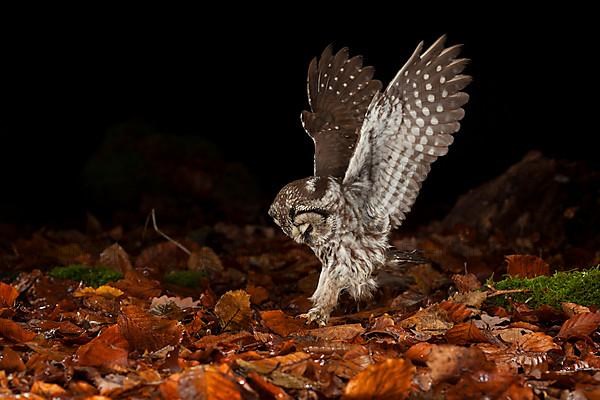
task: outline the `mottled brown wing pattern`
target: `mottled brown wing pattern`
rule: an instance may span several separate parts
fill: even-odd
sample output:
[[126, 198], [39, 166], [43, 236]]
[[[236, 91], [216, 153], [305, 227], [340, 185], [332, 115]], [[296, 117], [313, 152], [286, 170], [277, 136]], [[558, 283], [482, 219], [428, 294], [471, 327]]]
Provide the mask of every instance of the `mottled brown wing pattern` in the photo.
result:
[[452, 134], [458, 131], [464, 114], [463, 106], [468, 100], [468, 95], [462, 91], [471, 80], [471, 76], [460, 75], [469, 60], [456, 58], [460, 51], [461, 45], [444, 48], [445, 35], [423, 53], [421, 43], [384, 92], [375, 99], [368, 111], [360, 133], [361, 137], [344, 179], [344, 183], [369, 187], [364, 198], [366, 208], [371, 216], [388, 216], [393, 226], [399, 226], [411, 208], [419, 192], [422, 183], [430, 170], [430, 166], [437, 158], [446, 154], [453, 139]]
[[304, 127], [315, 143], [314, 172], [315, 176], [326, 176], [343, 177], [353, 153], [358, 139], [359, 130], [363, 122], [366, 111], [374, 95], [380, 91], [382, 86], [380, 81], [372, 79], [374, 70], [371, 66], [362, 67], [362, 56], [348, 57], [348, 48], [343, 48], [333, 55], [331, 45], [323, 51], [318, 61], [315, 57], [310, 64], [308, 74], [308, 95], [311, 111], [303, 111], [301, 118]]

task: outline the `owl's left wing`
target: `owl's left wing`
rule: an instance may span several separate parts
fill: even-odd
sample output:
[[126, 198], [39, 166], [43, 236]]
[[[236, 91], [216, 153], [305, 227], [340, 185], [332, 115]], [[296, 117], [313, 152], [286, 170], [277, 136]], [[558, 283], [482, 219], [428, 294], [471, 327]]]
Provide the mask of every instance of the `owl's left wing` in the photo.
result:
[[460, 75], [469, 60], [456, 58], [460, 51], [461, 45], [444, 48], [445, 36], [441, 36], [427, 51], [422, 52], [423, 42], [418, 46], [408, 61], [392, 81], [384, 92], [374, 97], [361, 128], [359, 141], [344, 178], [344, 184], [360, 188], [366, 211], [371, 217], [389, 217], [393, 227], [400, 225], [411, 208], [419, 192], [422, 183], [430, 170], [430, 166], [437, 158], [446, 154], [453, 139], [452, 134], [460, 129], [459, 121], [464, 117], [463, 105], [468, 101], [468, 95], [462, 91], [471, 80], [471, 76]]

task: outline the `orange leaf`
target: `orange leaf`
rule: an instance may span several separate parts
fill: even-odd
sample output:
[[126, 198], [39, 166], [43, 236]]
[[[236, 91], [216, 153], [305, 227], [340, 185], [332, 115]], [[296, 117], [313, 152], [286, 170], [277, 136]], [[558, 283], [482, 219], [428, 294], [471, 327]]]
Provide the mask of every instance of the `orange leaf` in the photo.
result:
[[0, 335], [6, 338], [19, 343], [32, 341], [35, 338], [36, 334], [32, 332], [25, 329], [18, 324], [12, 321], [12, 320], [0, 318]]
[[46, 397], [54, 398], [60, 396], [68, 394], [62, 387], [56, 384], [48, 383], [41, 381], [35, 381], [30, 389], [32, 393]]
[[114, 243], [114, 244], [106, 248], [100, 255], [98, 264], [103, 265], [101, 266], [111, 267], [124, 274], [129, 271], [133, 270], [133, 268], [128, 255], [125, 251], [118, 243]]
[[122, 367], [126, 367], [128, 363], [128, 350], [129, 346], [127, 341], [121, 334], [117, 325], [112, 325], [106, 329], [98, 336], [88, 343], [79, 347], [77, 350], [76, 355], [79, 365], [86, 366], [91, 366]]
[[254, 284], [248, 283], [246, 290], [251, 297], [252, 304], [258, 305], [268, 300], [269, 296], [268, 290], [261, 286], [255, 286]]
[[446, 311], [449, 320], [455, 323], [461, 322], [465, 320], [472, 315], [472, 311], [467, 308], [465, 304], [446, 300], [447, 301], [442, 301], [439, 305], [440, 308]]
[[310, 354], [303, 352], [295, 352], [283, 356], [279, 356], [252, 361], [250, 361], [244, 364], [253, 370], [265, 374], [270, 373], [276, 369], [285, 372], [289, 372], [290, 368], [298, 367], [302, 362], [310, 359]]
[[284, 390], [268, 381], [256, 372], [252, 371], [248, 373], [249, 382], [252, 386], [261, 396], [261, 398], [268, 398], [286, 400], [292, 400], [292, 397], [287, 394]]
[[219, 318], [222, 327], [232, 330], [246, 329], [250, 326], [252, 314], [252, 311], [250, 307], [250, 296], [244, 290], [228, 291], [221, 297], [215, 306], [214, 312]]
[[413, 377], [415, 373], [416, 369], [409, 361], [402, 359], [388, 359], [380, 363], [368, 367], [363, 371], [354, 376], [348, 383], [345, 389], [342, 399], [348, 400], [357, 399], [377, 399], [384, 400], [403, 399], [407, 398], [410, 392]]
[[144, 249], [136, 259], [135, 264], [136, 267], [144, 267], [159, 270], [167, 268], [182, 267], [187, 267], [188, 257], [174, 242], [166, 241], [151, 246]]
[[574, 336], [587, 336], [593, 333], [600, 325], [600, 312], [592, 313], [585, 313], [577, 314], [565, 321], [556, 337], [567, 339]]
[[162, 397], [166, 400], [180, 400], [181, 398], [179, 395], [179, 387], [178, 385], [180, 376], [179, 372], [171, 375], [167, 378], [163, 380], [163, 381], [159, 386], [159, 391]]
[[306, 330], [305, 322], [299, 319], [288, 316], [281, 310], [271, 310], [269, 311], [264, 311], [260, 312], [261, 318], [265, 326], [275, 333], [284, 337], [294, 333]]
[[545, 353], [551, 350], [561, 350], [561, 346], [554, 342], [552, 337], [541, 332], [535, 332], [524, 335], [517, 340], [516, 345], [522, 350], [528, 352], [538, 352]]
[[540, 258], [532, 255], [509, 255], [505, 257], [508, 265], [507, 268], [508, 275], [515, 277], [530, 278], [550, 274], [550, 268], [548, 264]]
[[487, 363], [484, 353], [480, 350], [476, 348], [469, 348], [451, 345], [436, 345], [432, 350], [426, 363], [431, 370], [431, 377], [434, 383], [438, 383], [447, 380], [455, 378], [461, 375], [462, 371], [467, 370], [474, 370], [483, 366]]
[[181, 374], [178, 380], [178, 391], [181, 399], [195, 399], [218, 400], [242, 400], [242, 387], [234, 378], [217, 367], [212, 365], [206, 365], [204, 366], [194, 367]]
[[480, 342], [488, 342], [489, 338], [484, 331], [480, 329], [472, 322], [467, 322], [465, 323], [457, 324], [446, 332], [445, 336], [448, 342], [452, 344], [464, 345], [469, 343]]
[[19, 294], [16, 288], [10, 285], [0, 282], [0, 308], [5, 307], [12, 307], [15, 301]]
[[591, 311], [588, 307], [583, 306], [573, 303], [568, 302], [564, 302], [560, 304], [563, 311], [569, 318], [574, 316], [574, 315], [588, 312], [592, 312]]
[[0, 354], [0, 370], [4, 370], [8, 372], [16, 371], [20, 372], [25, 370], [25, 365], [22, 360], [18, 353], [17, 353], [8, 346], [4, 346], [4, 350]]
[[348, 324], [344, 325], [328, 326], [309, 330], [305, 333], [308, 335], [317, 337], [326, 340], [344, 340], [348, 341], [353, 339], [358, 336], [364, 333], [365, 331], [361, 324]]
[[141, 351], [156, 351], [168, 345], [178, 346], [183, 338], [183, 327], [176, 321], [163, 318], [151, 315], [139, 307], [134, 305], [123, 306], [117, 321], [120, 331], [129, 343], [132, 348]]
[[422, 363], [427, 362], [432, 351], [435, 345], [425, 342], [421, 342], [415, 344], [408, 349], [404, 354], [405, 357], [412, 361], [416, 363]]
[[125, 274], [125, 278], [110, 285], [121, 290], [130, 296], [143, 299], [146, 299], [159, 296], [161, 292], [160, 283], [154, 280], [150, 280], [139, 273], [135, 271], [130, 271]]

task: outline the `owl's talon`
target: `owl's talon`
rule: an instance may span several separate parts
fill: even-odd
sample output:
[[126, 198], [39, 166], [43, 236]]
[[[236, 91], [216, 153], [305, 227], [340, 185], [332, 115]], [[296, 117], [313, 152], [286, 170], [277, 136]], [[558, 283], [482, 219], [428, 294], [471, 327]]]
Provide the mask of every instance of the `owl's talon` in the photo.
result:
[[312, 323], [313, 322], [317, 323], [320, 326], [326, 326], [327, 324], [328, 316], [323, 314], [319, 309], [311, 309], [307, 313], [299, 315], [300, 318], [302, 318], [306, 319], [306, 324], [308, 325]]

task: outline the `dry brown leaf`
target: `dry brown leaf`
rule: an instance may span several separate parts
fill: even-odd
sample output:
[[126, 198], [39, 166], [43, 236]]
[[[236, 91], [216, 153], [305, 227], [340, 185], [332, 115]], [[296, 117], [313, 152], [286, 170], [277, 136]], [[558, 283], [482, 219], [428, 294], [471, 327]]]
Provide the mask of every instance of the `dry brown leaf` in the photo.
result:
[[178, 381], [178, 393], [181, 400], [191, 400], [195, 399], [212, 400], [242, 400], [242, 387], [225, 367], [225, 364], [220, 367], [210, 365], [205, 365], [194, 367], [187, 370], [180, 375]]
[[418, 332], [434, 335], [440, 335], [444, 333], [453, 326], [453, 323], [448, 320], [446, 311], [436, 304], [424, 309], [420, 310], [412, 316], [401, 321], [399, 326], [409, 329], [413, 329]]
[[342, 399], [348, 400], [361, 399], [373, 399], [388, 400], [403, 399], [407, 398], [411, 391], [412, 382], [416, 369], [409, 361], [402, 359], [388, 359], [380, 363], [368, 367], [363, 371], [354, 376], [348, 383], [345, 389]]
[[19, 295], [17, 289], [10, 285], [4, 283], [0, 281], [0, 308], [7, 307], [12, 307], [16, 299]]
[[486, 359], [484, 353], [475, 347], [469, 348], [452, 345], [438, 345], [433, 347], [426, 362], [431, 371], [431, 377], [435, 385], [436, 384], [451, 379], [459, 377], [464, 370], [475, 370], [483, 367], [486, 363]]
[[129, 256], [126, 252], [118, 243], [114, 243], [114, 244], [106, 248], [100, 255], [98, 264], [103, 266], [110, 267], [124, 274], [128, 272], [134, 270], [130, 260]]
[[574, 336], [578, 337], [591, 335], [600, 325], [600, 312], [596, 312], [594, 313], [584, 313], [575, 315], [564, 322], [557, 336], [559, 338], [563, 338], [567, 339]]
[[80, 289], [76, 290], [73, 294], [74, 297], [81, 297], [92, 296], [96, 295], [108, 298], [117, 298], [123, 295], [125, 293], [119, 289], [113, 287], [108, 285], [103, 285], [97, 288], [87, 287]]
[[46, 320], [39, 323], [39, 328], [44, 332], [52, 330], [58, 332], [63, 335], [74, 335], [78, 336], [84, 334], [86, 331], [82, 328], [76, 325], [69, 321], [56, 321]]
[[533, 332], [529, 330], [522, 328], [506, 328], [504, 329], [497, 329], [493, 330], [493, 334], [500, 339], [506, 343], [517, 343], [523, 336]]
[[590, 312], [592, 311], [587, 307], [583, 306], [573, 303], [568, 302], [564, 302], [560, 304], [563, 311], [569, 318], [574, 316], [575, 315]]
[[158, 281], [148, 279], [136, 271], [130, 271], [125, 274], [124, 279], [117, 281], [111, 285], [126, 293], [130, 296], [142, 299], [146, 299], [159, 296], [162, 290]]
[[128, 352], [129, 346], [127, 341], [121, 334], [117, 325], [112, 325], [106, 329], [98, 336], [88, 343], [79, 347], [76, 352], [76, 358], [79, 365], [84, 366], [93, 366], [98, 367], [102, 366], [112, 368], [126, 367], [128, 363]]
[[464, 321], [472, 315], [472, 311], [468, 309], [466, 305], [462, 303], [458, 303], [451, 301], [445, 300], [447, 301], [442, 301], [439, 305], [441, 309], [445, 310], [447, 314], [449, 320], [455, 323], [459, 323]]
[[0, 352], [0, 370], [4, 370], [7, 372], [14, 372], [12, 371], [20, 372], [25, 370], [25, 365], [22, 360], [18, 353], [13, 350], [8, 346], [4, 346], [3, 352]]
[[535, 332], [524, 335], [517, 340], [516, 344], [521, 351], [532, 352], [536, 352], [545, 353], [554, 350], [561, 351], [561, 346], [554, 342], [552, 337], [542, 332]]
[[261, 286], [255, 286], [254, 284], [248, 283], [246, 290], [249, 295], [250, 293], [252, 304], [259, 305], [263, 303], [269, 299], [269, 293], [267, 289]]
[[[508, 399], [512, 400], [514, 398], [500, 397], [511, 385], [516, 380], [514, 375], [499, 371], [476, 370], [463, 374], [461, 378], [456, 385], [452, 386], [446, 393], [446, 400], [468, 400], [491, 399]], [[520, 399], [518, 396], [516, 399]]]
[[66, 395], [67, 392], [60, 386], [56, 384], [50, 383], [46, 383], [42, 381], [35, 381], [31, 388], [31, 392], [35, 394], [43, 396], [49, 398], [55, 398], [61, 396]]
[[192, 251], [187, 262], [187, 266], [189, 270], [215, 272], [219, 273], [224, 271], [223, 265], [218, 255], [209, 247], [204, 246], [197, 250]]
[[452, 276], [452, 280], [460, 293], [465, 293], [479, 289], [482, 286], [476, 275], [472, 274], [473, 273], [469, 273], [464, 275], [456, 274]]
[[248, 380], [250, 384], [259, 394], [263, 398], [267, 398], [279, 400], [293, 400], [293, 398], [286, 393], [283, 389], [271, 383], [257, 373], [253, 371], [248, 373]]
[[0, 318], [0, 336], [4, 337], [13, 341], [20, 343], [32, 341], [36, 335], [35, 333], [25, 329], [20, 325], [8, 319]]
[[462, 303], [471, 307], [480, 308], [483, 303], [487, 298], [487, 293], [485, 292], [479, 291], [475, 290], [477, 291], [472, 291], [464, 293], [456, 293], [449, 299], [457, 303]]
[[225, 329], [236, 330], [249, 328], [251, 323], [252, 313], [250, 306], [250, 296], [244, 290], [228, 291], [221, 297], [215, 306], [215, 313], [219, 318], [222, 328]]
[[267, 374], [275, 370], [287, 373], [292, 371], [299, 366], [303, 367], [302, 363], [310, 359], [311, 356], [307, 353], [303, 352], [295, 352], [286, 355], [267, 358], [243, 363], [244, 367], [248, 368], [262, 374]]
[[454, 326], [446, 332], [445, 336], [449, 344], [463, 345], [471, 343], [482, 342], [488, 342], [490, 338], [488, 334], [487, 334], [476, 326], [473, 322], [468, 322], [464, 323], [461, 323]]
[[364, 333], [365, 331], [361, 324], [346, 324], [344, 325], [327, 326], [306, 331], [306, 335], [314, 336], [326, 340], [342, 340], [349, 341]]
[[425, 342], [421, 342], [413, 345], [405, 352], [404, 356], [410, 360], [415, 363], [422, 364], [428, 361], [430, 355], [435, 345]]
[[188, 259], [188, 255], [178, 247], [174, 242], [166, 241], [154, 245], [144, 249], [136, 259], [135, 264], [136, 267], [143, 267], [153, 269], [160, 271], [169, 268], [183, 268], [187, 267]]
[[280, 310], [272, 310], [268, 311], [261, 311], [260, 314], [263, 324], [273, 332], [284, 337], [297, 332], [302, 332], [306, 330], [306, 325], [304, 321], [297, 318], [290, 317]]
[[529, 255], [507, 255], [505, 258], [508, 265], [507, 270], [508, 275], [513, 277], [532, 278], [543, 275], [546, 276], [550, 274], [550, 269], [549, 264], [537, 256]]
[[140, 307], [133, 305], [129, 305], [122, 307], [117, 322], [121, 333], [129, 343], [131, 349], [135, 349], [141, 352], [148, 351], [156, 351], [163, 348], [168, 345], [175, 346], [179, 345], [183, 337], [183, 329], [181, 325], [178, 321], [166, 319], [149, 314]]

